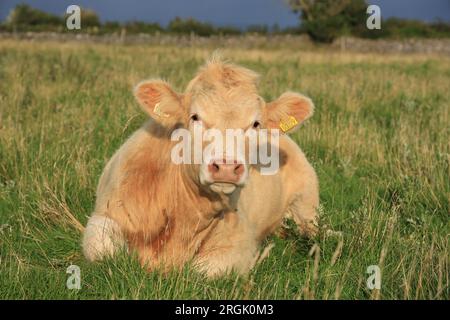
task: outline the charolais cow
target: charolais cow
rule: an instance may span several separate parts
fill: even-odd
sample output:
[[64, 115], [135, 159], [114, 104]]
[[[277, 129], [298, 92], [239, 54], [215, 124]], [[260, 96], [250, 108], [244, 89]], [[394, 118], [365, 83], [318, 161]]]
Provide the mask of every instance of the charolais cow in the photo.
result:
[[[279, 227], [285, 217], [293, 217], [301, 234], [312, 237], [317, 231], [318, 183], [315, 172], [296, 143], [286, 134], [296, 130], [300, 124], [312, 115], [314, 106], [310, 99], [298, 93], [287, 92], [268, 104], [258, 95], [257, 86], [258, 75], [252, 71], [214, 57], [201, 68], [182, 94], [174, 91], [169, 84], [161, 80], [146, 80], [136, 86], [134, 94], [140, 106], [150, 116], [149, 120], [124, 143], [107, 164], [99, 181], [95, 210], [89, 219], [83, 235], [83, 252], [88, 261], [95, 261], [114, 254], [121, 247], [136, 252], [142, 265], [149, 270], [178, 268], [190, 262], [198, 270], [212, 276], [234, 271], [244, 273], [251, 269], [258, 255], [260, 242]], [[211, 131], [220, 136], [230, 129], [242, 133], [253, 132], [257, 135], [245, 134], [244, 148], [232, 146], [233, 152], [223, 143], [206, 153], [213, 140], [206, 140], [204, 132]], [[260, 150], [264, 147], [271, 150], [270, 156], [278, 166], [270, 172], [261, 172], [269, 164], [260, 162]], [[198, 161], [180, 161], [198, 153], [197, 145], [205, 156]], [[187, 143], [180, 148], [181, 133], [175, 138], [177, 131], [188, 135]], [[257, 156], [251, 162], [250, 145], [257, 146]], [[268, 133], [266, 141], [260, 137], [260, 133]], [[257, 136], [257, 143], [251, 144], [250, 138]]]

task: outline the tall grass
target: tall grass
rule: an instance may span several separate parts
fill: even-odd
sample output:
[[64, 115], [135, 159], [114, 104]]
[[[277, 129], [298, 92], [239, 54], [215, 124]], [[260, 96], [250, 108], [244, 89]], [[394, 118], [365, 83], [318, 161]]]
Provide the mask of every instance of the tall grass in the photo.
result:
[[[214, 280], [208, 280], [187, 266], [183, 271], [164, 275], [158, 272], [145, 273], [134, 258], [123, 254], [102, 263], [89, 264], [84, 261], [80, 249], [80, 232], [93, 208], [97, 181], [108, 158], [145, 119], [131, 95], [132, 86], [143, 79], [160, 75], [181, 91], [210, 53], [208, 49], [140, 46], [116, 46], [69, 43], [30, 43], [5, 40], [0, 43], [0, 298], [110, 298], [153, 299], [171, 298], [339, 299], [450, 299], [449, 201], [450, 191], [449, 149], [450, 58], [442, 56], [346, 54], [325, 51], [257, 50], [224, 50], [225, 56], [263, 74], [259, 88], [266, 99], [273, 99], [287, 89], [296, 90], [312, 97], [316, 105], [315, 115], [294, 137], [318, 172], [321, 188], [321, 233], [315, 241], [300, 239], [290, 221], [281, 235], [271, 237], [265, 244], [273, 243], [274, 247], [267, 258], [247, 277], [229, 276]], [[82, 290], [68, 290], [66, 269], [71, 263], [81, 267]], [[378, 265], [382, 271], [381, 290], [370, 290], [366, 285], [369, 265]]]

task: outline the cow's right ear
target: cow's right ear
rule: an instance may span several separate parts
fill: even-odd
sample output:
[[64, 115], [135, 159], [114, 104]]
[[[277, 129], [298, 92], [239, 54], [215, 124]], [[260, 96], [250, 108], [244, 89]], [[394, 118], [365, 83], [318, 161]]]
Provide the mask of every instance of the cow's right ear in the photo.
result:
[[172, 126], [179, 122], [182, 117], [181, 97], [174, 91], [172, 89], [169, 84], [161, 80], [148, 80], [140, 83], [135, 87], [134, 94], [142, 109], [154, 119], [164, 126]]

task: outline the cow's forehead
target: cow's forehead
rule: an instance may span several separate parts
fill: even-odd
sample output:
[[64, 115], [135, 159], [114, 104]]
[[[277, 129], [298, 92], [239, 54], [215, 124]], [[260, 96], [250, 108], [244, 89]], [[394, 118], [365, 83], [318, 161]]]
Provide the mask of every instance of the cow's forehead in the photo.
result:
[[257, 83], [258, 75], [254, 72], [248, 69], [235, 65], [218, 61], [211, 61], [204, 65], [200, 70], [196, 76], [189, 84], [186, 90], [186, 94], [190, 95], [190, 113], [197, 113], [207, 121], [218, 123], [227, 123], [234, 126], [239, 126], [258, 118], [261, 112], [262, 101], [257, 92]]
[[190, 108], [190, 114], [194, 113], [199, 115], [201, 119], [211, 126], [221, 127], [238, 128], [248, 126], [250, 122], [261, 117], [261, 101], [258, 97], [254, 95], [235, 97], [216, 95], [202, 95], [192, 100]]

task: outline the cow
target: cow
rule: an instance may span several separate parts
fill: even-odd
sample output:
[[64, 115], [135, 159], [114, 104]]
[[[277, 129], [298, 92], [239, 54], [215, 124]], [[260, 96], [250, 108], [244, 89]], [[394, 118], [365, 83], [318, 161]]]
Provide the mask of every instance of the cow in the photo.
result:
[[[313, 237], [317, 231], [319, 188], [316, 173], [298, 146], [286, 133], [292, 133], [313, 114], [314, 105], [308, 97], [294, 92], [286, 92], [272, 102], [266, 102], [258, 93], [257, 87], [259, 75], [251, 70], [218, 58], [212, 58], [203, 65], [187, 86], [184, 93], [176, 93], [167, 82], [157, 79], [144, 81], [135, 86], [134, 95], [143, 111], [149, 115], [148, 121], [129, 138], [112, 157], [105, 167], [98, 184], [95, 208], [87, 223], [82, 240], [83, 253], [88, 261], [96, 261], [112, 255], [122, 248], [136, 253], [142, 266], [148, 270], [168, 270], [192, 263], [195, 269], [211, 277], [234, 272], [245, 274], [254, 266], [262, 240], [277, 230], [287, 217], [293, 218], [301, 235]], [[229, 159], [223, 154], [221, 158], [192, 164], [175, 164], [170, 156], [176, 143], [171, 137], [174, 131], [183, 128], [191, 133], [194, 127], [217, 129], [222, 132], [227, 129], [256, 130], [278, 130], [282, 127], [277, 148], [280, 159], [279, 169], [274, 174], [262, 174], [259, 164], [249, 164], [246, 157]]]

